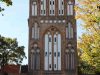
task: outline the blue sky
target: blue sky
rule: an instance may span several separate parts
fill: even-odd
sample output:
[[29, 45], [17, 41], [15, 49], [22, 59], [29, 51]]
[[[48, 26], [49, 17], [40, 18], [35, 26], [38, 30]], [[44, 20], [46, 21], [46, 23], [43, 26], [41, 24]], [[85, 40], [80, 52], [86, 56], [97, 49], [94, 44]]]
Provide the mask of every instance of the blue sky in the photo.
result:
[[[0, 12], [0, 35], [4, 36], [5, 37], [17, 38], [18, 42], [20, 46], [25, 46], [25, 52], [27, 57], [28, 55], [28, 23], [27, 19], [28, 21], [29, 9], [29, 0], [11, 0], [13, 1], [13, 5], [4, 9], [6, 10], [3, 12], [1, 12], [5, 15], [3, 17]], [[80, 26], [81, 21], [78, 21], [77, 23], [78, 29], [77, 27], [78, 32], [78, 36], [80, 36], [82, 32], [82, 28]], [[24, 58], [23, 64], [28, 64], [28, 59], [25, 60]]]

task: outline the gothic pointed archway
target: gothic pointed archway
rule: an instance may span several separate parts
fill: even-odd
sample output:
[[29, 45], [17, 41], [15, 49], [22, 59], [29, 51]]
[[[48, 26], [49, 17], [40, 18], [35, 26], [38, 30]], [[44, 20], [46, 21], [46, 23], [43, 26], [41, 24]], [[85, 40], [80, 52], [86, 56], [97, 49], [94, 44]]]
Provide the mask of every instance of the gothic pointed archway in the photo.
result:
[[44, 39], [45, 42], [44, 43], [44, 70], [50, 70], [48, 71], [55, 70], [61, 70], [61, 35], [59, 31], [54, 27], [52, 27], [48, 29], [45, 34], [44, 37], [45, 41]]

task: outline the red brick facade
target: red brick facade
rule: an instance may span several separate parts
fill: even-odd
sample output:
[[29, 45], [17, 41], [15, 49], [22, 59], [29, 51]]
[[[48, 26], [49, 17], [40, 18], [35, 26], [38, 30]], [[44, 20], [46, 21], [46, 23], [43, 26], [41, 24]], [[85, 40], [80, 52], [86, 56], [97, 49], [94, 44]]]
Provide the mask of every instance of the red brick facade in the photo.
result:
[[20, 66], [18, 65], [6, 65], [1, 69], [1, 73], [6, 73], [12, 75], [20, 75]]
[[[77, 36], [75, 14], [74, 9], [73, 11], [73, 15], [67, 15], [67, 9], [68, 1], [70, 1], [73, 3], [73, 7], [75, 3], [75, 0], [64, 0], [64, 15], [62, 15], [60, 16], [58, 12], [59, 12], [58, 7], [58, 0], [55, 0], [55, 15], [53, 16], [48, 15], [50, 14], [49, 9], [49, 0], [46, 0], [46, 16], [44, 16], [40, 15], [41, 11], [40, 13], [41, 7], [41, 0], [30, 0], [29, 7], [29, 18], [28, 22], [29, 30], [29, 51], [28, 49], [29, 57], [29, 73], [32, 75], [50, 75], [48, 74], [53, 75], [77, 75]], [[56, 70], [56, 72], [53, 68], [51, 71], [47, 70], [44, 70], [44, 64], [45, 64], [44, 62], [45, 58], [44, 60], [45, 47], [44, 49], [45, 45], [45, 35], [49, 30], [52, 36], [54, 36], [54, 34], [57, 30], [61, 35], [61, 70]], [[73, 32], [73, 38], [67, 38], [66, 35], [67, 35], [66, 28], [67, 27], [69, 22], [72, 24]], [[39, 34], [38, 39], [36, 39], [32, 38], [32, 35], [34, 38], [35, 34], [33, 35], [32, 34], [32, 26], [33, 28], [36, 22], [39, 28], [39, 32], [36, 33]], [[33, 2], [36, 2], [37, 6], [37, 15], [35, 16], [32, 15], [32, 6]], [[33, 49], [35, 44], [38, 46], [36, 46], [39, 50], [39, 52], [36, 56], [34, 54], [35, 54]], [[39, 60], [38, 63], [34, 63], [32, 66], [33, 61], [36, 61], [37, 59]], [[70, 67], [73, 66], [75, 67], [72, 70]], [[66, 65], [69, 66], [69, 68], [67, 68], [66, 69]], [[34, 69], [30, 68], [33, 66], [33, 67], [38, 67], [36, 68], [32, 68]], [[70, 52], [72, 49], [72, 55]], [[70, 56], [73, 55], [73, 57]], [[36, 60], [35, 58], [37, 56]], [[51, 61], [54, 62], [54, 61], [55, 60]], [[53, 45], [52, 48], [54, 47]], [[74, 63], [73, 65], [71, 64]], [[74, 53], [73, 51], [74, 49]], [[33, 52], [33, 56], [32, 55]]]

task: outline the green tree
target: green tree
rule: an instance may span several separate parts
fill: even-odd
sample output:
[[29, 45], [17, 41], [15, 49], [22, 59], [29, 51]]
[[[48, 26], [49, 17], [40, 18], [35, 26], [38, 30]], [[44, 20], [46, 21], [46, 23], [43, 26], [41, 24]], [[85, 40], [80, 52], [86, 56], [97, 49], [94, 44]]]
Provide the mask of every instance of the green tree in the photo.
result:
[[5, 2], [6, 6], [8, 6], [12, 5], [12, 0], [0, 0], [0, 12], [5, 10], [4, 9], [2, 6], [2, 4], [4, 4]]
[[18, 46], [18, 43], [16, 39], [13, 39], [0, 36], [0, 56], [1, 62], [1, 66], [3, 66], [7, 64], [21, 64], [24, 58], [26, 58], [24, 50], [24, 46]]
[[81, 71], [88, 73], [91, 73], [100, 72], [100, 0], [78, 0], [78, 3], [75, 8], [76, 10], [76, 15], [77, 13], [76, 19], [81, 19], [83, 21], [82, 26], [84, 28], [85, 32], [79, 39], [78, 44], [79, 53], [80, 57], [79, 55], [80, 61]]
[[81, 52], [80, 51], [81, 56], [80, 54], [80, 59], [81, 69], [84, 69], [82, 70], [86, 72], [87, 70], [87, 73], [94, 73], [98, 71], [99, 73], [100, 71], [100, 36], [96, 34], [90, 34], [92, 35], [85, 33], [84, 33], [80, 39], [80, 41], [78, 43], [78, 48], [79, 48]]

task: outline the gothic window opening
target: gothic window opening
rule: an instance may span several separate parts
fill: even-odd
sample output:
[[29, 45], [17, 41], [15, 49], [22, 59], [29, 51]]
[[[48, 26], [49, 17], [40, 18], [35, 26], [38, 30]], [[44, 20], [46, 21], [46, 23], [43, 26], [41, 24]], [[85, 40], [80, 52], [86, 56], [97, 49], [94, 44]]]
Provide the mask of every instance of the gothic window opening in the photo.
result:
[[39, 38], [39, 35], [40, 29], [37, 23], [34, 23], [33, 27], [32, 28], [32, 38], [36, 40], [40, 39]]
[[31, 50], [31, 69], [34, 70], [39, 70], [40, 68], [40, 50], [37, 46], [36, 48], [34, 43], [34, 46]]
[[73, 2], [69, 1], [67, 5], [67, 15], [70, 16], [68, 15], [73, 15], [73, 10], [74, 12], [73, 7], [74, 9]]
[[[52, 59], [51, 61], [52, 57], [52, 43], [51, 44], [52, 40], [51, 42], [52, 38], [50, 33], [49, 31], [46, 35], [45, 33], [45, 52], [48, 52], [46, 53], [50, 55], [44, 57], [45, 59], [44, 63], [45, 62], [44, 68], [45, 66], [45, 70], [52, 70], [52, 64], [51, 66], [52, 62]], [[51, 51], [51, 54], [48, 53], [50, 53]]]
[[58, 0], [58, 4], [59, 8], [58, 6], [59, 13], [58, 11], [59, 15], [64, 15], [64, 0]]
[[[46, 51], [48, 55], [49, 52], [49, 55], [48, 56], [44, 56], [44, 60], [45, 64], [44, 62], [44, 69], [46, 70], [50, 70], [48, 71], [53, 70], [61, 70], [61, 36], [59, 32], [53, 33], [55, 34], [51, 35], [51, 32], [47, 32], [45, 35], [45, 53]], [[50, 39], [51, 39], [51, 40], [50, 41]], [[52, 48], [53, 47], [55, 48]], [[52, 61], [53, 61], [53, 62], [52, 63]], [[50, 66], [51, 66], [51, 67], [50, 68]]]
[[66, 55], [65, 53], [66, 63], [66, 70], [74, 70], [75, 68], [75, 52], [73, 48], [70, 48], [66, 49]]
[[66, 69], [69, 70], [70, 68], [69, 64], [70, 66], [70, 54], [69, 49], [66, 49], [66, 55], [65, 53], [66, 63]]
[[49, 15], [53, 16], [54, 14], [55, 16], [55, 0], [50, 0], [49, 3]]
[[74, 63], [75, 59], [75, 53], [74, 49], [71, 49], [71, 70], [74, 70], [75, 68], [75, 61]]
[[54, 60], [54, 65], [56, 65], [56, 67], [54, 67], [54, 70], [61, 70], [61, 56], [59, 56], [58, 55], [59, 52], [59, 55], [61, 55], [61, 36], [57, 31], [54, 35], [54, 55], [55, 53]]
[[69, 38], [73, 38], [74, 32], [73, 31], [73, 27], [71, 23], [69, 22], [67, 27], [66, 28], [66, 38], [71, 39]]
[[37, 16], [37, 3], [35, 2], [33, 2], [32, 7], [32, 16]]
[[45, 17], [46, 13], [46, 0], [41, 0], [41, 15], [44, 15]]
[[33, 64], [34, 64], [33, 59], [34, 61], [34, 50], [31, 50], [31, 69], [34, 69]]

